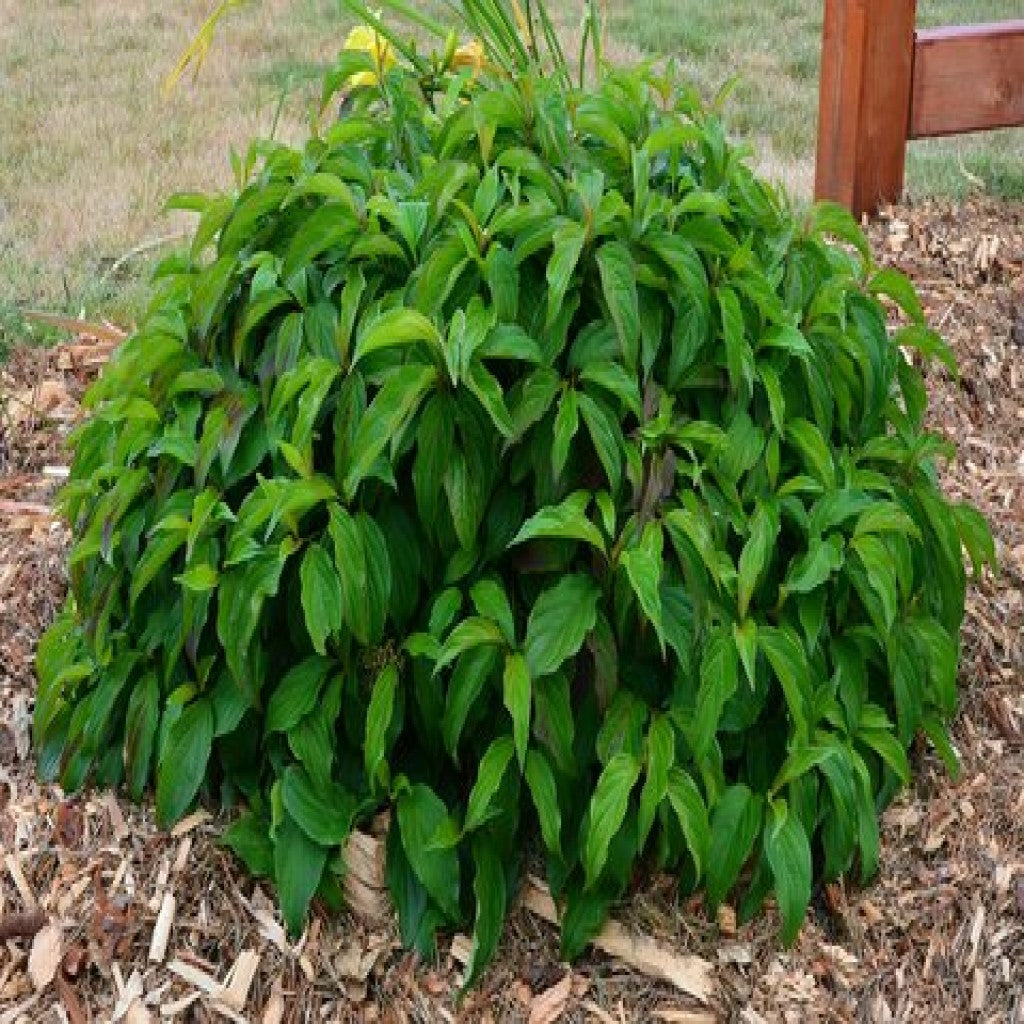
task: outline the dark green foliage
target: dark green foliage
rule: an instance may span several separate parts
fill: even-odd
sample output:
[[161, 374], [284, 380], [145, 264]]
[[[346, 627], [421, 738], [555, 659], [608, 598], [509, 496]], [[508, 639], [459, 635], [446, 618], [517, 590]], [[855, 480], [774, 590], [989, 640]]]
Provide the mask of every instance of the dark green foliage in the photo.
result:
[[[93, 387], [62, 506], [75, 531], [67, 609], [40, 644], [35, 733], [41, 772], [74, 790], [92, 779], [140, 793], [155, 782], [157, 814], [168, 825], [203, 794], [248, 805], [225, 839], [254, 872], [274, 878], [289, 928], [298, 929], [316, 892], [330, 898], [345, 836], [383, 806], [393, 807], [387, 870], [405, 941], [431, 950], [437, 928], [475, 922], [473, 978], [493, 955], [528, 835], [544, 843], [553, 891], [565, 904], [564, 951], [575, 955], [628, 885], [640, 857], [672, 870], [716, 905], [738, 888], [746, 915], [774, 891], [788, 941], [796, 934], [817, 877], [876, 870], [878, 809], [908, 778], [907, 746], [922, 731], [945, 753], [966, 587], [962, 543], [976, 564], [993, 559], [988, 531], [975, 510], [946, 502], [933, 464], [950, 446], [923, 430], [924, 386], [900, 345], [949, 361], [906, 279], [872, 265], [865, 239], [847, 214], [828, 205], [798, 216], [752, 174], [692, 94], [645, 71], [609, 72], [588, 92], [527, 66], [514, 76], [392, 69], [379, 86], [358, 90], [347, 115], [297, 150], [270, 143], [253, 148], [238, 194], [187, 200], [200, 215], [193, 248], [161, 266], [151, 313]], [[879, 294], [900, 304], [913, 325], [890, 336]], [[348, 53], [339, 78], [365, 66]]]

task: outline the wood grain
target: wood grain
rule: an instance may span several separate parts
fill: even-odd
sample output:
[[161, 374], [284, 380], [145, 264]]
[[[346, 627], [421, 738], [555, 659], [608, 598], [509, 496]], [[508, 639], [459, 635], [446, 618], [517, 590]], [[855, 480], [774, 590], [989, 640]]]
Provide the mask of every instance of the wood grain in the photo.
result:
[[816, 165], [815, 196], [821, 200], [828, 199], [850, 207], [853, 202], [861, 89], [863, 74], [866, 13], [864, 0], [826, 0], [824, 11]]
[[822, 69], [819, 108], [819, 132], [816, 197], [841, 202], [858, 214], [875, 211], [880, 203], [899, 199], [903, 190], [905, 151], [913, 76], [916, 0], [826, 0], [823, 34]]
[[912, 102], [908, 134], [910, 138], [924, 138], [999, 128], [1024, 126], [1024, 19], [987, 24], [939, 28], [918, 31], [915, 47]]

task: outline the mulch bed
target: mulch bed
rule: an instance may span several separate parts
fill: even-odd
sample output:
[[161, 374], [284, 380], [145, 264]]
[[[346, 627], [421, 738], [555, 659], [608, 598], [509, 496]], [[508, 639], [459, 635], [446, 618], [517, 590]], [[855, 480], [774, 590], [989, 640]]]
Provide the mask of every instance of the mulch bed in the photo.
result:
[[168, 835], [155, 828], [150, 806], [134, 807], [102, 791], [71, 798], [34, 780], [29, 744], [34, 644], [62, 600], [68, 534], [49, 509], [68, 457], [63, 442], [78, 417], [81, 394], [109, 352], [109, 342], [83, 336], [56, 349], [19, 349], [0, 370], [0, 1022], [116, 1020], [369, 1021], [506, 1020], [555, 1021], [869, 1021], [1024, 1021], [1024, 207], [977, 202], [958, 208], [939, 204], [889, 210], [870, 227], [877, 253], [914, 276], [928, 313], [958, 354], [960, 378], [934, 368], [928, 378], [933, 426], [957, 442], [960, 455], [942, 474], [947, 493], [976, 502], [992, 524], [1002, 568], [970, 587], [960, 678], [962, 698], [954, 735], [964, 770], [954, 783], [927, 749], [915, 752], [915, 783], [884, 815], [880, 876], [867, 888], [835, 885], [820, 893], [794, 950], [781, 950], [771, 913], [739, 929], [728, 909], [712, 922], [695, 901], [679, 902], [670, 879], [654, 878], [620, 910], [625, 925], [713, 963], [717, 993], [712, 1006], [701, 1006], [665, 984], [596, 953], [571, 967], [559, 963], [556, 931], [523, 908], [512, 915], [498, 960], [477, 992], [456, 1003], [465, 945], [461, 936], [431, 965], [401, 951], [392, 924], [316, 916], [298, 944], [286, 941], [271, 894], [252, 880], [215, 841], [222, 822], [200, 811]]

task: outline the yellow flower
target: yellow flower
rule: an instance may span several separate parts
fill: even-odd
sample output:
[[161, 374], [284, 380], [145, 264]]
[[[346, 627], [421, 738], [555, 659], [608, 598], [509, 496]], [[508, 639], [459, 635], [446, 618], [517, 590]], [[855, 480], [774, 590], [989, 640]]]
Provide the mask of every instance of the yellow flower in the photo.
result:
[[388, 40], [371, 27], [365, 24], [352, 29], [345, 41], [343, 49], [351, 51], [364, 51], [370, 55], [375, 67], [375, 71], [362, 71], [351, 76], [350, 82], [352, 86], [374, 85], [378, 82], [380, 74], [395, 65], [396, 59], [393, 48]]
[[474, 77], [482, 70], [487, 63], [483, 44], [478, 40], [472, 40], [461, 45], [456, 49], [451, 62], [451, 69], [472, 68]]

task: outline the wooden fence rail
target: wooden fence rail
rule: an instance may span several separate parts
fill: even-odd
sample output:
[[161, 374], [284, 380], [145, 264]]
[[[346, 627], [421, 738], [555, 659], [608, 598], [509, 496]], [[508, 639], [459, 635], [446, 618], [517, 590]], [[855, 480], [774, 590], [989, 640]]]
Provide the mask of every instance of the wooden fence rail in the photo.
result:
[[1024, 19], [987, 24], [916, 30], [916, 0], [825, 0], [815, 196], [841, 202], [858, 214], [874, 212], [880, 203], [898, 201], [903, 190], [907, 140], [1024, 125]]

